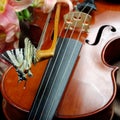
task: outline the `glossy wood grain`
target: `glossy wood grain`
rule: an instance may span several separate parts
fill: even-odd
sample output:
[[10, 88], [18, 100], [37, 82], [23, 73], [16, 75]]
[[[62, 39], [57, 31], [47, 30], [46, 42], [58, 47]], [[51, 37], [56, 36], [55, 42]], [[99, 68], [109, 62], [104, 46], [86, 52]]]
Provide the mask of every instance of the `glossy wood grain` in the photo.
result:
[[[63, 118], [70, 119], [70, 118], [77, 119], [83, 119], [87, 120], [91, 115], [95, 120], [101, 120], [101, 115], [104, 120], [111, 120], [111, 113], [106, 117], [104, 116], [107, 110], [111, 110], [111, 106], [115, 98], [116, 94], [116, 72], [118, 67], [109, 65], [111, 61], [116, 61], [120, 55], [119, 51], [120, 37], [120, 4], [103, 0], [96, 0], [95, 2], [97, 9], [96, 11], [92, 13], [92, 22], [88, 33], [83, 33], [79, 40], [83, 43], [82, 48], [75, 66], [71, 75], [70, 79], [63, 96], [57, 110], [56, 109], [55, 119], [65, 119]], [[7, 104], [4, 108], [5, 113], [11, 113], [10, 109], [7, 109], [7, 105], [14, 109], [19, 111], [20, 116], [22, 116], [21, 111], [27, 115], [31, 107], [43, 74], [47, 63], [47, 60], [39, 63], [32, 67], [32, 69], [34, 76], [27, 80], [26, 89], [23, 89], [24, 85], [24, 82], [18, 83], [17, 75], [14, 68], [10, 67], [6, 72], [3, 77], [2, 84], [2, 93], [5, 100]], [[84, 42], [87, 38], [90, 42], [94, 44], [99, 28], [104, 25], [111, 25], [116, 28], [116, 32], [111, 31], [110, 27], [105, 28], [100, 39], [100, 42], [95, 46], [90, 45]], [[48, 32], [49, 34], [46, 35], [45, 42], [42, 48], [49, 48], [51, 44], [51, 37], [53, 33], [51, 29], [53, 25], [53, 18], [51, 18], [50, 25]], [[61, 20], [59, 26], [59, 30], [61, 29], [63, 22], [62, 17], [65, 12], [67, 14], [66, 6], [62, 6]], [[40, 27], [44, 24], [43, 20], [39, 21], [40, 16], [37, 16], [36, 23], [38, 23]], [[75, 40], [77, 37], [78, 33], [77, 31], [73, 36]], [[67, 36], [70, 36], [71, 32], [69, 32]], [[38, 11], [34, 11], [39, 14], [39, 9]], [[16, 118], [12, 118], [12, 120], [16, 120]], [[19, 116], [17, 120], [21, 119]], [[25, 117], [21, 118], [25, 120]], [[64, 36], [64, 33], [61, 34]]]
[[[110, 59], [114, 61], [115, 57], [113, 56], [119, 56], [119, 52], [118, 51], [119, 47], [120, 39], [119, 41], [120, 35], [120, 21], [119, 23], [120, 17], [119, 15], [120, 11], [120, 5], [118, 4], [111, 3], [105, 1], [100, 1], [96, 1], [97, 10], [94, 14], [92, 24], [89, 31], [87, 39], [92, 43], [93, 43], [96, 37], [99, 28], [103, 25], [113, 25], [117, 30], [114, 34], [109, 31], [111, 29], [107, 29], [104, 33], [101, 39], [101, 41], [98, 45], [93, 47], [86, 44], [83, 47], [80, 53], [80, 58], [76, 64], [76, 68], [74, 70], [67, 88], [63, 98], [58, 109], [58, 114], [56, 115], [67, 117], [65, 116], [70, 117], [75, 116], [76, 118], [79, 117], [83, 117], [87, 115], [94, 114], [101, 111], [110, 105], [114, 99], [116, 92], [115, 73], [118, 68], [114, 66], [109, 66], [107, 62], [108, 59]], [[112, 41], [116, 41], [116, 46], [118, 49], [114, 49], [115, 46], [111, 48], [108, 52], [111, 54], [110, 58], [105, 58], [107, 57], [104, 52], [108, 49], [104, 46], [107, 44], [112, 44]], [[103, 59], [107, 59], [107, 60], [106, 61]], [[67, 98], [71, 98], [72, 99], [67, 99]], [[113, 54], [116, 53], [116, 55]], [[69, 115], [68, 113], [69, 110]]]

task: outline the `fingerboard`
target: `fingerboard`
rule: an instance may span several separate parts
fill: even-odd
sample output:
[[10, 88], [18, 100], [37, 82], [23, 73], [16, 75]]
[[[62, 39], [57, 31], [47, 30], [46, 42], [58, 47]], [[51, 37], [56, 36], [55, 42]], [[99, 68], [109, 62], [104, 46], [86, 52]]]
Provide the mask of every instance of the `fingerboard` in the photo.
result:
[[82, 45], [80, 41], [78, 41], [71, 39], [65, 38], [65, 40], [61, 39], [63, 38], [57, 38], [59, 39], [57, 45], [54, 57], [51, 58], [48, 63], [46, 70], [44, 74], [40, 85], [38, 90], [33, 104], [28, 116], [28, 120], [52, 120], [54, 116], [55, 112], [60, 101], [67, 84], [71, 73], [78, 56], [80, 49]]

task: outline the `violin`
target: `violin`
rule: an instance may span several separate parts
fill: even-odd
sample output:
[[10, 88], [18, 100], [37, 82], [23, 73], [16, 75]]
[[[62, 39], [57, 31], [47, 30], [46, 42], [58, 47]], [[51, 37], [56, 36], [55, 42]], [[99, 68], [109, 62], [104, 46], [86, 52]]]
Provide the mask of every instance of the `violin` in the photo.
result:
[[[77, 52], [75, 63], [69, 76], [68, 82], [66, 84], [64, 91], [56, 109], [54, 115], [54, 120], [65, 119], [96, 120], [108, 120], [112, 119], [113, 111], [112, 104], [115, 98], [117, 89], [116, 84], [116, 75], [118, 68], [117, 66], [112, 66], [112, 62], [113, 63], [119, 60], [120, 52], [119, 54], [120, 40], [120, 24], [119, 20], [120, 8], [119, 4], [113, 2], [97, 0], [95, 2], [91, 0], [87, 4], [87, 0], [85, 0], [82, 5], [78, 3], [77, 9], [79, 10], [69, 14], [66, 5], [61, 5], [60, 19], [58, 29], [59, 27], [59, 37], [64, 38], [66, 42], [70, 37], [70, 41], [79, 41], [77, 42], [83, 45], [79, 46], [80, 51]], [[31, 70], [34, 76], [29, 78], [27, 78], [26, 87], [27, 88], [23, 89], [25, 81], [18, 83], [18, 77], [15, 70], [13, 66], [12, 66], [4, 73], [1, 85], [1, 91], [4, 98], [3, 101], [3, 109], [5, 116], [8, 120], [25, 120], [31, 118], [31, 114], [29, 113], [35, 112], [33, 115], [37, 112], [37, 116], [42, 115], [36, 110], [40, 108], [35, 108], [35, 111], [31, 111], [36, 100], [40, 98], [35, 96], [37, 96], [39, 92], [39, 88], [42, 83], [44, 74], [46, 70], [46, 66], [48, 69], [49, 62], [48, 64], [49, 59], [47, 59], [37, 63], [35, 66], [32, 66]], [[48, 49], [51, 45], [54, 32], [53, 28], [54, 10], [52, 16], [50, 19], [47, 33], [44, 42], [41, 49]], [[41, 12], [38, 9], [33, 12], [39, 15], [34, 22], [38, 24], [42, 30], [44, 24], [44, 20], [37, 19], [42, 16], [41, 15], [45, 16], [46, 20], [46, 15]], [[70, 21], [69, 15], [74, 17], [73, 21]], [[83, 16], [77, 17], [80, 12]], [[76, 2], [74, 1], [73, 3], [76, 9]], [[74, 24], [77, 24], [77, 26], [74, 30]], [[62, 45], [63, 51], [64, 54], [65, 49]], [[48, 109], [44, 109], [45, 114]], [[80, 20], [83, 22], [79, 25]], [[97, 11], [93, 11], [96, 7]], [[56, 66], [54, 71], [57, 71]], [[41, 117], [36, 117], [37, 120]], [[62, 56], [58, 58], [61, 60]], [[76, 15], [72, 14], [76, 12]], [[74, 45], [74, 48], [78, 49]], [[66, 64], [70, 61], [65, 62]], [[42, 119], [49, 119], [49, 115], [48, 118]], [[63, 75], [62, 73], [61, 79]], [[54, 63], [50, 64], [53, 65]], [[59, 47], [59, 41], [58, 44]], [[70, 47], [71, 48], [71, 42]], [[61, 70], [64, 71], [64, 69]]]

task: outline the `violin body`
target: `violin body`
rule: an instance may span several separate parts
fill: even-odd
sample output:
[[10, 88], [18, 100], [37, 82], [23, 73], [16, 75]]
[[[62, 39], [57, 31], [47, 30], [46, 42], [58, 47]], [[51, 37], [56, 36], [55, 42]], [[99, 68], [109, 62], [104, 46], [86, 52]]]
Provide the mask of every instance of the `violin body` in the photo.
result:
[[[120, 5], [113, 2], [106, 1], [96, 0], [95, 3], [97, 7], [97, 11], [92, 14], [92, 20], [88, 34], [83, 33], [79, 40], [83, 43], [80, 53], [76, 62], [68, 83], [64, 93], [55, 114], [54, 120], [61, 119], [76, 119], [85, 120], [89, 119], [94, 120], [108, 120], [112, 119], [113, 111], [112, 104], [115, 98], [117, 89], [116, 84], [116, 73], [119, 67], [115, 66], [111, 64], [119, 60], [120, 52], [119, 53], [120, 43]], [[3, 110], [5, 115], [8, 120], [26, 120], [37, 92], [38, 87], [41, 82], [44, 72], [48, 62], [48, 59], [40, 62], [33, 66], [31, 70], [34, 76], [28, 79], [26, 84], [26, 88], [24, 90], [24, 82], [18, 83], [18, 77], [15, 70], [13, 66], [8, 69], [3, 76], [1, 87], [2, 94], [4, 98], [3, 103]], [[53, 33], [51, 29], [53, 25], [53, 18], [51, 18], [49, 28], [46, 35], [45, 42], [42, 49], [46, 49], [50, 47]], [[63, 22], [63, 15], [69, 11], [65, 7], [63, 4], [60, 19], [59, 30], [61, 29]], [[38, 18], [42, 16], [37, 16], [35, 23], [39, 25], [41, 29], [43, 28], [44, 20], [39, 21], [41, 20]], [[77, 39], [78, 31], [73, 34], [73, 39]], [[91, 44], [99, 38], [99, 42], [95, 45]], [[35, 10], [35, 14], [39, 14], [39, 10]], [[68, 32], [68, 39], [71, 33], [72, 32]], [[104, 25], [102, 31], [99, 30]], [[112, 31], [113, 27], [117, 30]], [[42, 14], [44, 15], [46, 20], [46, 15]], [[84, 41], [88, 40], [88, 42]]]

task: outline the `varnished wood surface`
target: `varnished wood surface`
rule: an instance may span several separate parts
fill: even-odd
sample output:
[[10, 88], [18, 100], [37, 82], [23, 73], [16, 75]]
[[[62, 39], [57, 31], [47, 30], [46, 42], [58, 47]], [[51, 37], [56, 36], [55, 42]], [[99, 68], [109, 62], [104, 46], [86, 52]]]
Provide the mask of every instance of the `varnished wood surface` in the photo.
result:
[[[99, 28], [103, 25], [113, 25], [116, 29], [117, 27], [117, 31], [115, 34], [110, 32], [108, 28], [104, 33], [103, 38], [102, 36], [101, 41], [98, 46], [92, 47], [91, 49], [87, 48], [92, 46], [84, 45], [83, 44], [83, 49], [82, 49], [80, 54], [80, 58], [77, 63], [76, 67], [74, 70], [71, 78], [63, 98], [58, 109], [58, 113], [57, 115], [61, 117], [62, 116], [66, 117], [70, 116], [70, 117], [74, 114], [75, 117], [83, 116], [87, 114], [89, 115], [90, 113], [92, 114], [99, 111], [105, 107], [107, 104], [107, 107], [111, 99], [114, 99], [115, 95], [114, 93], [116, 88], [115, 81], [114, 73], [116, 70], [118, 68], [103, 64], [108, 61], [101, 61], [101, 55], [104, 59], [104, 52], [102, 55], [103, 49], [106, 43], [108, 42], [120, 38], [120, 33], [119, 35], [120, 29], [120, 21], [119, 23], [120, 17], [119, 15], [120, 11], [120, 5], [109, 2], [96, 0], [95, 2], [97, 7], [97, 11], [93, 13], [93, 19], [92, 24], [89, 31], [87, 39], [92, 43], [93, 43], [96, 37]], [[120, 54], [116, 51], [113, 52], [118, 53], [117, 56]], [[74, 100], [72, 99], [66, 99], [69, 98], [74, 98]], [[105, 69], [103, 71], [103, 65]], [[98, 71], [97, 69], [95, 70], [94, 68], [98, 68]], [[112, 55], [112, 50], [110, 51]], [[90, 58], [92, 59], [90, 61], [89, 57]], [[69, 111], [69, 114], [66, 112]], [[109, 92], [113, 91], [113, 93]], [[106, 95], [103, 93], [107, 93]], [[109, 100], [106, 99], [107, 97]], [[118, 48], [119, 50], [119, 45]]]
[[[117, 31], [114, 33], [111, 32], [110, 29], [105, 29], [104, 33], [98, 46], [92, 46], [85, 44], [84, 43], [77, 62], [72, 74], [65, 92], [58, 108], [56, 112], [56, 116], [60, 118], [77, 118], [81, 119], [85, 116], [93, 115], [105, 110], [106, 109], [110, 106], [114, 99], [116, 94], [116, 85], [115, 81], [116, 81], [114, 73], [115, 75], [117, 68], [118, 67], [113, 67], [107, 63], [106, 58], [104, 58], [105, 52], [107, 48], [107, 44], [111, 44], [113, 40], [114, 41], [117, 40], [119, 44], [120, 32], [120, 4], [118, 3], [110, 2], [103, 0], [104, 1], [98, 0], [96, 0], [95, 3], [97, 7], [97, 11], [95, 11], [92, 15], [92, 23], [90, 27], [90, 29], [87, 35], [83, 35], [81, 38], [82, 43], [86, 38], [91, 41], [89, 43], [93, 43], [96, 37], [98, 31], [101, 26], [106, 25], [111, 25], [115, 27]], [[11, 67], [4, 75], [2, 83], [2, 91], [3, 97], [7, 100], [8, 104], [11, 104], [18, 109], [22, 110], [28, 113], [30, 109], [39, 83], [45, 68], [47, 61], [44, 61], [39, 63], [35, 66], [32, 69], [34, 76], [35, 77], [28, 79], [26, 89], [23, 89], [24, 83], [17, 83], [17, 74], [11, 75], [15, 72], [14, 68]], [[47, 36], [45, 41], [45, 46], [47, 45], [46, 44], [50, 44], [47, 40], [49, 36]], [[49, 32], [52, 37], [52, 32], [50, 29]], [[62, 22], [62, 20], [60, 24], [59, 28], [61, 26]], [[115, 55], [118, 57], [119, 53]], [[114, 56], [114, 53], [110, 56]], [[103, 59], [100, 59], [102, 55]], [[119, 52], [117, 51], [115, 50], [115, 52]], [[75, 36], [73, 37], [76, 37], [76, 33]], [[113, 60], [114, 62], [114, 57]], [[10, 87], [5, 87], [8, 86]]]

